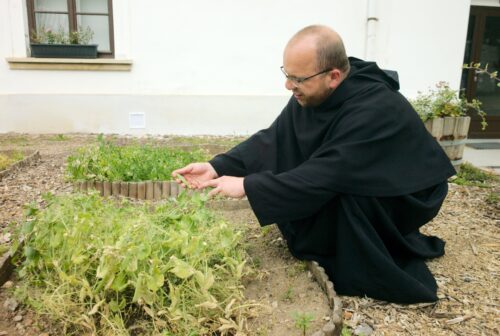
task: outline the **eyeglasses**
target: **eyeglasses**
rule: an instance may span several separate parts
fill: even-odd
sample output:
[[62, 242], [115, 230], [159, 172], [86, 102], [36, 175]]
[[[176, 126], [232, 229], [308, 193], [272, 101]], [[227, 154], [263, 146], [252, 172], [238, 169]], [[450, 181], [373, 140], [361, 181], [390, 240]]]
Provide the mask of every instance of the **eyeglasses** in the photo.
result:
[[307, 80], [319, 75], [326, 73], [334, 69], [331, 68], [327, 69], [326, 69], [310, 76], [306, 77], [297, 77], [288, 75], [284, 69], [284, 66], [281, 66], [280, 68], [282, 72], [288, 80], [290, 80], [293, 84], [297, 86], [301, 84]]

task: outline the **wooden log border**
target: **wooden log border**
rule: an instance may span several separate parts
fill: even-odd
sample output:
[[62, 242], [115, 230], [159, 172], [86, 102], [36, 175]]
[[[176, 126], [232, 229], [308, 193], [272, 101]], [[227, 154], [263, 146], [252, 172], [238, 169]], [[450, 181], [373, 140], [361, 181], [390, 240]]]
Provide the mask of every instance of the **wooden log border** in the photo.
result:
[[41, 156], [39, 152], [39, 151], [28, 153], [24, 153], [28, 155], [23, 159], [19, 161], [15, 162], [4, 170], [0, 171], [0, 181], [5, 177], [9, 175], [13, 172], [18, 170], [23, 167], [30, 165], [40, 160]]
[[[96, 181], [91, 180], [87, 181], [78, 181], [73, 183], [73, 191], [80, 192], [87, 192], [95, 189], [100, 195], [107, 197], [112, 196], [118, 197], [118, 196], [141, 200], [156, 201], [163, 199], [176, 197], [185, 189], [174, 181], [142, 181], [138, 182], [108, 181]], [[231, 208], [230, 204], [220, 201], [214, 201], [217, 203], [216, 208]], [[198, 192], [193, 190], [188, 192]], [[239, 207], [241, 208], [242, 203]]]
[[322, 329], [312, 334], [312, 336], [340, 336], [343, 328], [342, 309], [342, 301], [335, 291], [333, 283], [329, 279], [323, 267], [322, 267], [315, 261], [307, 261], [306, 264], [308, 268], [322, 289], [326, 294], [331, 311], [330, 320], [324, 325]]

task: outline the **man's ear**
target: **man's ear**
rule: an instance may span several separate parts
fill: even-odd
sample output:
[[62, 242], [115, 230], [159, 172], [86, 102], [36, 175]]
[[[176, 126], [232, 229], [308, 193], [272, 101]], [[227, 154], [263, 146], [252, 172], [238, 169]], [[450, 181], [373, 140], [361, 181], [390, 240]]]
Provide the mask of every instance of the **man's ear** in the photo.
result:
[[333, 69], [328, 73], [329, 83], [329, 87], [333, 89], [336, 89], [340, 84], [342, 82], [343, 76], [342, 72], [338, 69]]

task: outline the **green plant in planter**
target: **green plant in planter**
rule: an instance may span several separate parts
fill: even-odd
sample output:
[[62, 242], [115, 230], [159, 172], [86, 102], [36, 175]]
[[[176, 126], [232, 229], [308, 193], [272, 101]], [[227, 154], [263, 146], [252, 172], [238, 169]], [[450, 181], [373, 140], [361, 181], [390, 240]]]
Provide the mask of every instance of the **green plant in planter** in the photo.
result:
[[94, 35], [94, 33], [89, 26], [85, 27], [80, 26], [77, 31], [68, 32], [61, 27], [56, 31], [41, 26], [36, 31], [32, 31], [31, 38], [34, 43], [43, 44], [63, 44], [84, 45], [88, 45], [92, 39]]
[[498, 71], [491, 71], [493, 72], [488, 71], [488, 64], [487, 64], [483, 67], [481, 67], [481, 63], [476, 63], [472, 62], [468, 64], [464, 64], [463, 69], [475, 70], [476, 74], [482, 74], [488, 76], [492, 79], [498, 82], [496, 86], [500, 87], [500, 79], [498, 76]]
[[448, 82], [440, 82], [436, 84], [436, 89], [430, 89], [428, 93], [419, 92], [419, 94], [415, 99], [411, 99], [410, 102], [424, 122], [430, 119], [446, 117], [453, 117], [466, 116], [469, 110], [474, 110], [481, 119], [482, 130], [486, 129], [487, 123], [485, 118], [486, 114], [482, 109], [480, 100], [474, 99], [469, 102], [464, 95], [459, 95], [457, 91], [450, 88]]

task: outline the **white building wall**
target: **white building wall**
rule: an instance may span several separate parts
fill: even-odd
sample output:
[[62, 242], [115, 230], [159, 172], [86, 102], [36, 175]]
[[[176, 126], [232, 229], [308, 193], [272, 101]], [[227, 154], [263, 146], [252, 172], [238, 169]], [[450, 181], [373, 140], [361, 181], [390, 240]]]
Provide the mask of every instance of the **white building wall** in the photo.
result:
[[[133, 59], [131, 72], [9, 70], [8, 62], [0, 61], [0, 132], [47, 132], [52, 133], [77, 132], [191, 134], [247, 134], [268, 126], [279, 113], [289, 97], [279, 67], [282, 63], [282, 51], [290, 36], [304, 26], [317, 23], [330, 25], [343, 36], [349, 55], [365, 58], [367, 0], [314, 0], [306, 3], [296, 0], [256, 0], [249, 2], [225, 0], [179, 0], [114, 0], [115, 58]], [[470, 0], [377, 0], [376, 5], [377, 22], [375, 59], [381, 67], [399, 71], [403, 95], [412, 96], [441, 80], [449, 81], [453, 87], [458, 87], [464, 48]], [[0, 0], [0, 60], [9, 57], [25, 57], [27, 32], [24, 0]], [[129, 129], [128, 119], [131, 112], [145, 112], [146, 129]]]

